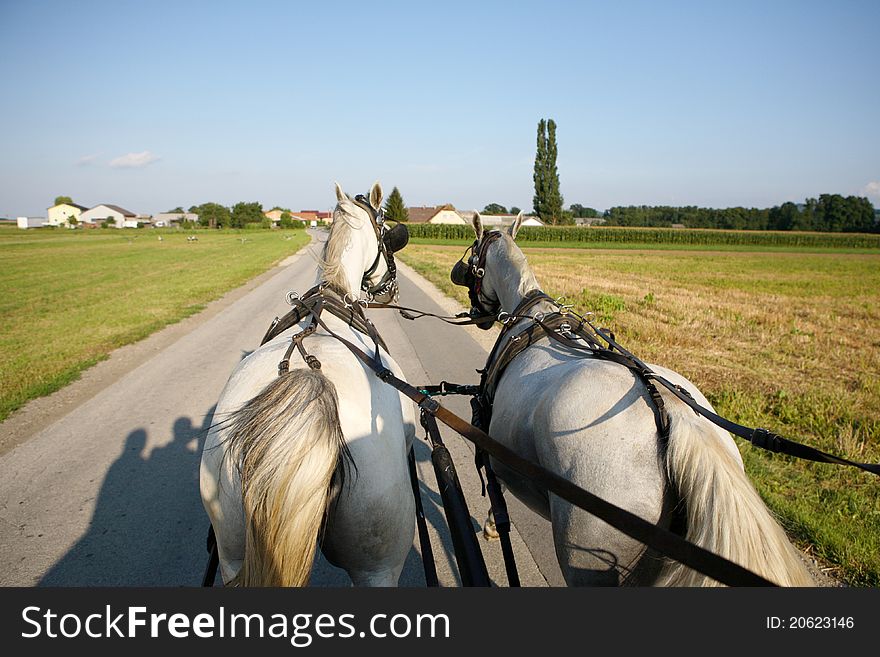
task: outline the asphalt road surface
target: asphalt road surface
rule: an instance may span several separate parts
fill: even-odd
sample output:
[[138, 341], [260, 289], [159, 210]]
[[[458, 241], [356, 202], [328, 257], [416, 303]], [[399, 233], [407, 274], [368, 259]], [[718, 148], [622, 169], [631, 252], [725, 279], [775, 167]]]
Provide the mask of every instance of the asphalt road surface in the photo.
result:
[[[204, 312], [119, 351], [63, 391], [27, 405], [0, 426], [0, 586], [199, 586], [206, 563], [205, 540], [208, 524], [198, 491], [198, 467], [202, 445], [217, 398], [235, 364], [257, 346], [271, 319], [286, 312], [285, 294], [290, 290], [305, 291], [313, 280], [316, 264], [309, 252], [312, 245], [278, 267], [209, 306]], [[477, 382], [475, 370], [486, 361], [486, 337], [430, 319], [410, 322], [389, 311], [371, 311], [371, 316], [411, 383]], [[513, 541], [524, 586], [562, 585], [547, 523], [509, 498], [515, 526]], [[442, 586], [460, 585], [426, 444], [422, 439], [416, 447], [423, 497]], [[443, 437], [454, 458], [469, 503], [475, 532], [479, 532], [488, 507], [475, 471], [469, 444], [446, 430]], [[448, 311], [450, 302], [406, 267], [401, 267], [401, 302], [432, 312]], [[311, 582], [316, 586], [349, 586], [347, 574], [317, 559]], [[399, 582], [404, 586], [425, 586], [417, 539]], [[480, 540], [494, 583], [507, 586], [498, 543]], [[466, 419], [471, 416], [467, 399], [445, 399], [446, 405]]]

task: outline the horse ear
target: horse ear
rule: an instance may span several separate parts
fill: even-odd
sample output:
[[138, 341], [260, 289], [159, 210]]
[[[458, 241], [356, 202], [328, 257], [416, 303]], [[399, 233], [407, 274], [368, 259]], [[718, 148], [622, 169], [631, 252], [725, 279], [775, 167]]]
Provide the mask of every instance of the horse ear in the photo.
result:
[[515, 240], [519, 229], [521, 227], [523, 219], [523, 214], [521, 210], [509, 228], [508, 232], [511, 238], [511, 239]]
[[346, 195], [338, 182], [335, 182], [335, 190], [338, 203], [342, 203], [348, 199], [347, 195]]
[[472, 222], [476, 235], [477, 242], [481, 241], [484, 230], [479, 213], [475, 212], [473, 216]]
[[381, 185], [377, 180], [373, 185], [370, 191], [369, 199], [371, 205], [377, 212], [380, 208], [383, 197], [383, 191]]

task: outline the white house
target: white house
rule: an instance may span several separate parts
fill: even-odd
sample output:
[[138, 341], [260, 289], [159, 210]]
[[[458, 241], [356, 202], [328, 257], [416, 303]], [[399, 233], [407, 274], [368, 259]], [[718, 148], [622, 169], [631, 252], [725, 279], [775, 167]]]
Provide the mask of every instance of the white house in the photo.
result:
[[61, 203], [47, 209], [47, 225], [56, 226], [69, 226], [71, 218], [78, 220], [82, 212], [88, 209], [84, 206], [73, 203]]
[[446, 224], [462, 224], [466, 223], [451, 204], [447, 204], [439, 206], [423, 206], [409, 207], [407, 210], [410, 222], [415, 223]]
[[17, 224], [18, 228], [23, 229], [39, 227], [47, 224], [47, 219], [44, 217], [30, 217], [22, 216], [17, 218]]
[[136, 228], [139, 220], [138, 215], [130, 211], [115, 205], [109, 204], [100, 204], [81, 213], [79, 220], [84, 223], [94, 224], [104, 220], [110, 221], [112, 226], [119, 228], [128, 227], [132, 227]]

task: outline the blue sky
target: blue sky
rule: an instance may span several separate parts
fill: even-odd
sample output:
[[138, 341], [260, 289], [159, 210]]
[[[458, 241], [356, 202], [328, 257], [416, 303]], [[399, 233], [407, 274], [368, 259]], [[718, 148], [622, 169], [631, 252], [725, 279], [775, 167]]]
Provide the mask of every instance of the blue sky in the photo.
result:
[[364, 192], [375, 179], [389, 191], [398, 185], [408, 205], [454, 204], [461, 209], [481, 208], [491, 201], [530, 209], [537, 120], [551, 117], [558, 123], [559, 171], [564, 201], [603, 209], [614, 205], [655, 204], [763, 207], [825, 193], [866, 195], [880, 207], [880, 38], [880, 2], [448, 2], [132, 2], [64, 2], [0, 0], [0, 80], [3, 92], [0, 117], [0, 216], [39, 215], [62, 193], [87, 206], [108, 201], [145, 214], [211, 201], [230, 204], [243, 200], [302, 209], [330, 209], [336, 179], [349, 193]]

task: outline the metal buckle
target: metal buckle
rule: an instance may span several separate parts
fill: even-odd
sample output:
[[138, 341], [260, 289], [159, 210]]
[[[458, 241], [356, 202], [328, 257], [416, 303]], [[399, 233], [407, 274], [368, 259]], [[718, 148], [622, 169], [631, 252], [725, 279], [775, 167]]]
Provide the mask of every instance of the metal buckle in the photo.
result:
[[[353, 293], [347, 291], [343, 297], [343, 301], [346, 308], [351, 309], [354, 304], [358, 303], [358, 298], [355, 297]], [[351, 297], [351, 300], [348, 299]]]
[[440, 404], [433, 398], [429, 396], [424, 399], [418, 404], [421, 409], [430, 414], [433, 415], [439, 410]]
[[298, 301], [300, 297], [296, 291], [291, 290], [287, 293], [286, 298], [286, 302], [291, 306], [296, 305], [296, 301]]
[[506, 325], [511, 319], [511, 317], [509, 313], [505, 311], [501, 311], [497, 317], [497, 321], [501, 323]]
[[476, 278], [480, 278], [484, 277], [485, 273], [485, 271], [483, 267], [477, 268], [475, 266], [474, 271], [474, 275]]
[[570, 312], [574, 305], [575, 304], [571, 304], [565, 303], [566, 299], [564, 296], [559, 296], [554, 302], [558, 308], [558, 312], [562, 315], [566, 315]]

